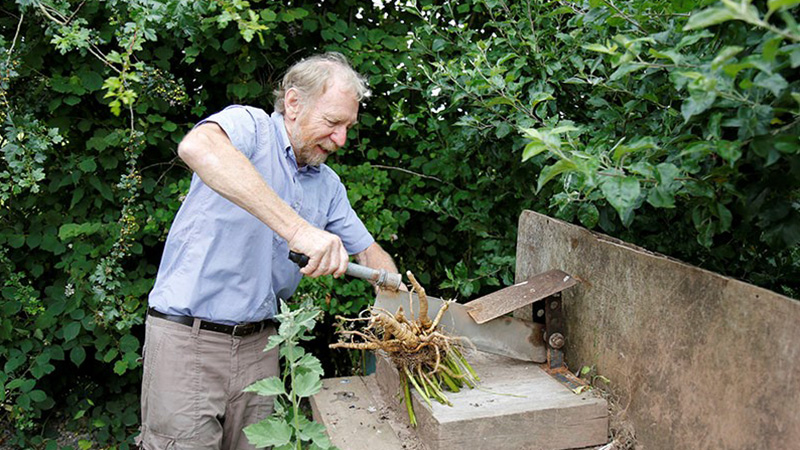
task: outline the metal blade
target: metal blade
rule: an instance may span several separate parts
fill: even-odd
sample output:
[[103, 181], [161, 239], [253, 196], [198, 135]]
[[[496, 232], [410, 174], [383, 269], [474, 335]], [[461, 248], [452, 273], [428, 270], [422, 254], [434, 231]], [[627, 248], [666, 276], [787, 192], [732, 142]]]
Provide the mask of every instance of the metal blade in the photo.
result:
[[483, 323], [504, 315], [517, 309], [531, 304], [577, 284], [577, 280], [561, 270], [552, 270], [547, 272], [537, 275], [526, 281], [500, 290], [467, 303], [464, 306], [472, 318], [478, 323]]
[[[543, 338], [543, 325], [510, 317], [503, 317], [481, 324], [476, 323], [461, 304], [451, 303], [439, 325], [448, 335], [466, 337], [477, 349], [490, 353], [527, 361], [542, 363], [546, 361], [546, 350]], [[401, 305], [407, 318], [419, 316], [419, 303], [417, 295], [404, 292], [381, 291], [377, 297], [374, 306], [394, 314]], [[441, 299], [428, 296], [429, 309], [428, 314], [431, 321], [435, 318], [443, 303]], [[413, 302], [413, 315], [409, 304]]]

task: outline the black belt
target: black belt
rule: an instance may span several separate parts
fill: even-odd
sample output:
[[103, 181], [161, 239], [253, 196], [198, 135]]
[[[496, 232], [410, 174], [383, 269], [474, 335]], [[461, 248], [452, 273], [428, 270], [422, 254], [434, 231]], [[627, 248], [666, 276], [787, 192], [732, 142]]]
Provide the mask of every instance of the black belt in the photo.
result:
[[[200, 321], [200, 329], [222, 333], [238, 337], [248, 336], [263, 331], [273, 324], [270, 319], [259, 322], [252, 322], [233, 325], [228, 325], [211, 322], [203, 320]], [[171, 315], [162, 313], [152, 308], [148, 308], [148, 315], [173, 322], [189, 326], [193, 326], [195, 318], [189, 316]]]

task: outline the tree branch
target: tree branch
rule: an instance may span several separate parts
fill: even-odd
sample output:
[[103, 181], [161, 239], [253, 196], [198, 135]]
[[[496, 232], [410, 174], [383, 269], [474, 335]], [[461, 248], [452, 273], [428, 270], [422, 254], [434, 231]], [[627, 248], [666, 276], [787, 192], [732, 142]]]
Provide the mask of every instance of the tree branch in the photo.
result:
[[7, 60], [7, 66], [10, 61], [11, 57], [13, 51], [20, 32], [24, 17], [24, 12], [22, 12], [19, 21], [11, 46], [7, 52], [8, 55]]
[[444, 181], [436, 177], [426, 175], [422, 174], [403, 168], [391, 166], [370, 164], [373, 167], [383, 169], [395, 170], [420, 177], [421, 178], [431, 179], [439, 182], [443, 184]]

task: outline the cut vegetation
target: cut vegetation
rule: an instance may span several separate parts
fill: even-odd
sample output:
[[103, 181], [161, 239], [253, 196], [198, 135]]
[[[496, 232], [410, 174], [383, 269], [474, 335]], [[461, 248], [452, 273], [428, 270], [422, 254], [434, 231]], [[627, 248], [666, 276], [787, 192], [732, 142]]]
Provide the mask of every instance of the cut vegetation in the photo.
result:
[[[337, 332], [344, 340], [330, 345], [331, 348], [341, 348], [361, 350], [379, 350], [385, 352], [397, 367], [400, 377], [402, 390], [411, 425], [416, 426], [416, 418], [412, 406], [410, 388], [414, 387], [425, 402], [431, 405], [431, 398], [443, 404], [450, 405], [444, 391], [458, 392], [464, 387], [472, 388], [477, 385], [479, 378], [462, 354], [461, 349], [464, 338], [448, 336], [439, 328], [439, 324], [450, 302], [446, 302], [432, 321], [428, 316], [428, 304], [424, 288], [417, 281], [412, 272], [408, 271], [407, 275], [419, 300], [419, 317], [407, 317], [401, 306], [394, 314], [388, 311], [372, 308], [366, 311], [366, 316], [351, 319], [338, 316], [340, 326]], [[362, 329], [346, 329], [348, 325], [367, 324]]]

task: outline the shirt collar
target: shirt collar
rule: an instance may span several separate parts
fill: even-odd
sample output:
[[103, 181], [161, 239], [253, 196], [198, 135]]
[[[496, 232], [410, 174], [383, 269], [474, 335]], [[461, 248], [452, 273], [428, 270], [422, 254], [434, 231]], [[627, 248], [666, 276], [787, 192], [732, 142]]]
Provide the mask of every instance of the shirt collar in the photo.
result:
[[321, 167], [307, 165], [301, 168], [298, 168], [296, 157], [287, 132], [284, 116], [277, 111], [272, 113], [271, 117], [276, 126], [279, 131], [278, 136], [278, 144], [283, 150], [286, 158], [290, 160], [299, 173], [306, 172], [319, 172]]

